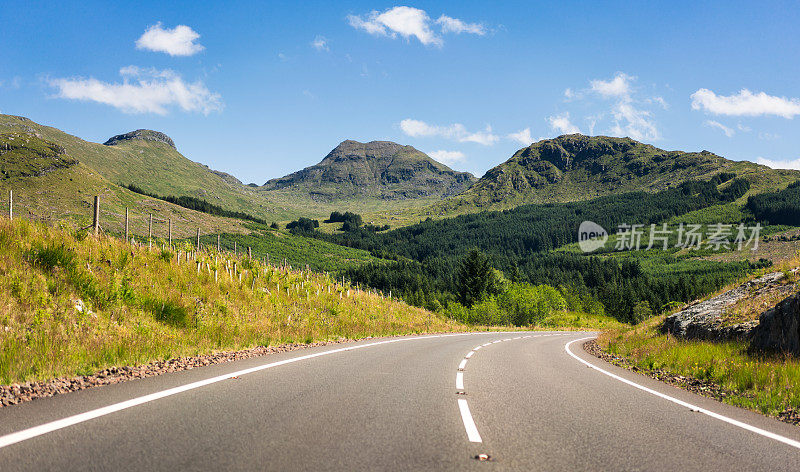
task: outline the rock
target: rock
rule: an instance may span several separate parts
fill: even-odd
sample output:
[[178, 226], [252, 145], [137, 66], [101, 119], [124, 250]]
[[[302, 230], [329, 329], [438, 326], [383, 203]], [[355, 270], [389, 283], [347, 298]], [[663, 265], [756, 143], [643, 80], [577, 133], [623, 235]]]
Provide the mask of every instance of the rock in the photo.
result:
[[800, 355], [800, 291], [784, 299], [774, 307], [761, 314], [758, 325], [753, 331], [751, 341], [751, 348], [764, 351], [778, 352], [795, 356]]
[[691, 304], [684, 309], [666, 318], [661, 328], [662, 332], [687, 339], [693, 339], [719, 341], [735, 339], [743, 340], [748, 339], [758, 322], [752, 321], [730, 326], [723, 326], [721, 320], [722, 315], [726, 309], [745, 297], [758, 294], [774, 287], [785, 275], [781, 272], [775, 272], [747, 282], [732, 290], [728, 291], [704, 301]]
[[118, 144], [125, 141], [138, 140], [160, 142], [164, 143], [170, 146], [174, 149], [176, 149], [174, 142], [170, 137], [163, 133], [155, 131], [143, 129], [139, 129], [131, 132], [115, 136], [106, 141], [104, 144], [109, 146]]

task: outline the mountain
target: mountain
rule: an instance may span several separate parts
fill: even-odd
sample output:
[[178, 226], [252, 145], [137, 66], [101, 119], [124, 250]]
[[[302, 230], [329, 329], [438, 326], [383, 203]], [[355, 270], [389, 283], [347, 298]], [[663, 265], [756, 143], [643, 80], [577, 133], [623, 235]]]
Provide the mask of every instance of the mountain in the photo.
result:
[[260, 186], [253, 184], [245, 185], [235, 177], [191, 160], [179, 152], [174, 141], [165, 134], [154, 130], [140, 129], [112, 137], [103, 144], [86, 141], [55, 128], [39, 124], [27, 118], [0, 114], [0, 133], [15, 133], [34, 136], [64, 149], [64, 154], [77, 161], [94, 176], [119, 186], [133, 185], [151, 194], [176, 197], [185, 196], [204, 199], [227, 210], [243, 212], [268, 221], [283, 221], [303, 216], [318, 218], [328, 216], [333, 210], [384, 213], [429, 205], [461, 191], [475, 180], [470, 174], [455, 172], [411, 147], [379, 142], [364, 144], [347, 141], [338, 146], [321, 164]]
[[642, 190], [652, 192], [672, 187], [691, 179], [708, 179], [714, 175], [725, 172], [749, 179], [753, 192], [779, 187], [800, 177], [800, 171], [776, 170], [746, 161], [732, 161], [707, 151], [695, 152], [667, 151], [631, 139], [600, 136], [592, 137], [576, 134], [570, 134], [540, 141], [518, 151], [507, 161], [491, 169], [465, 192], [435, 206], [436, 212], [465, 212], [491, 208], [508, 208], [529, 203], [548, 203], [585, 200], [600, 196]]
[[138, 194], [111, 182], [81, 160], [83, 154], [76, 152], [77, 148], [48, 140], [23, 118], [0, 121], [0, 205], [4, 214], [7, 210], [7, 197], [9, 189], [14, 191], [14, 214], [29, 219], [46, 220], [56, 222], [71, 221], [78, 227], [87, 227], [92, 221], [92, 197], [98, 194], [101, 198], [101, 225], [107, 231], [119, 233], [124, 231], [125, 208], [130, 210], [130, 230], [139, 235], [147, 233], [147, 215], [153, 214], [154, 220], [154, 234], [158, 237], [166, 237], [166, 219], [173, 220], [173, 236], [178, 237], [190, 237], [199, 226], [203, 232], [245, 232], [244, 222], [193, 211], [163, 201]]
[[476, 180], [470, 173], [454, 171], [411, 146], [406, 146], [387, 141], [375, 141], [363, 143], [347, 139], [333, 149], [320, 163], [283, 177], [265, 182], [262, 191], [289, 190], [308, 195], [317, 200], [338, 200], [369, 197], [385, 200], [404, 200], [420, 198], [443, 198], [463, 192]]

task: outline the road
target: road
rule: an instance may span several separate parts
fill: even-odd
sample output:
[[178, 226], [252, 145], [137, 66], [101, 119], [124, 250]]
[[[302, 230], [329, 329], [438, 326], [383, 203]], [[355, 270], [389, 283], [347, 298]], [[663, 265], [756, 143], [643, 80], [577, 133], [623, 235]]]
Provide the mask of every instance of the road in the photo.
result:
[[[689, 393], [610, 365], [585, 353], [580, 344], [592, 333], [559, 333], [525, 332], [389, 338], [282, 353], [65, 394], [0, 409], [0, 471], [85, 470], [281, 470], [704, 470], [800, 470], [800, 428]], [[481, 454], [489, 455], [486, 462], [474, 458]]]

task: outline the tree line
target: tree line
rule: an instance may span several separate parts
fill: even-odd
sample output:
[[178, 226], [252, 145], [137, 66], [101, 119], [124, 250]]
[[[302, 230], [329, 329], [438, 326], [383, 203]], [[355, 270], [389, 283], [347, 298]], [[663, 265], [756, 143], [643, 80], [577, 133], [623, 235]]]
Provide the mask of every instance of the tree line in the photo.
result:
[[122, 186], [136, 193], [168, 202], [189, 209], [194, 210], [213, 215], [246, 220], [267, 225], [266, 221], [262, 219], [243, 212], [228, 210], [199, 198], [188, 196], [160, 196], [156, 194], [148, 192], [133, 184]]

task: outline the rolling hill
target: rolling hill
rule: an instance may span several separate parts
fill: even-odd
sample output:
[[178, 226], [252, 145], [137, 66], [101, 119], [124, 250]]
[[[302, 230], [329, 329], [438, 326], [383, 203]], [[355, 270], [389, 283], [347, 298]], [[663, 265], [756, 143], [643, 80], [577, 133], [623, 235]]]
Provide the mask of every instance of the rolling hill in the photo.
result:
[[432, 214], [466, 213], [488, 209], [503, 209], [531, 203], [547, 203], [577, 201], [608, 195], [641, 190], [653, 192], [672, 187], [691, 179], [707, 180], [714, 175], [722, 173], [733, 173], [751, 182], [751, 194], [784, 186], [800, 177], [800, 171], [776, 170], [746, 161], [732, 161], [707, 151], [695, 152], [667, 151], [631, 139], [600, 136], [590, 137], [578, 133], [540, 141], [518, 151], [507, 161], [491, 169], [464, 193], [432, 206]]
[[134, 193], [111, 182], [79, 160], [63, 146], [43, 138], [41, 134], [21, 131], [10, 131], [0, 127], [0, 184], [3, 212], [7, 211], [7, 190], [13, 190], [15, 214], [31, 219], [59, 222], [67, 220], [80, 227], [88, 226], [92, 220], [92, 200], [94, 195], [101, 195], [101, 224], [108, 231], [119, 233], [124, 231], [125, 208], [129, 208], [131, 231], [135, 234], [147, 234], [147, 215], [151, 214], [155, 217], [154, 232], [157, 237], [166, 237], [165, 223], [168, 218], [173, 220], [173, 237], [189, 237], [199, 226], [202, 232], [222, 232], [239, 233], [247, 231], [242, 221], [214, 216], [190, 210], [156, 199]]

